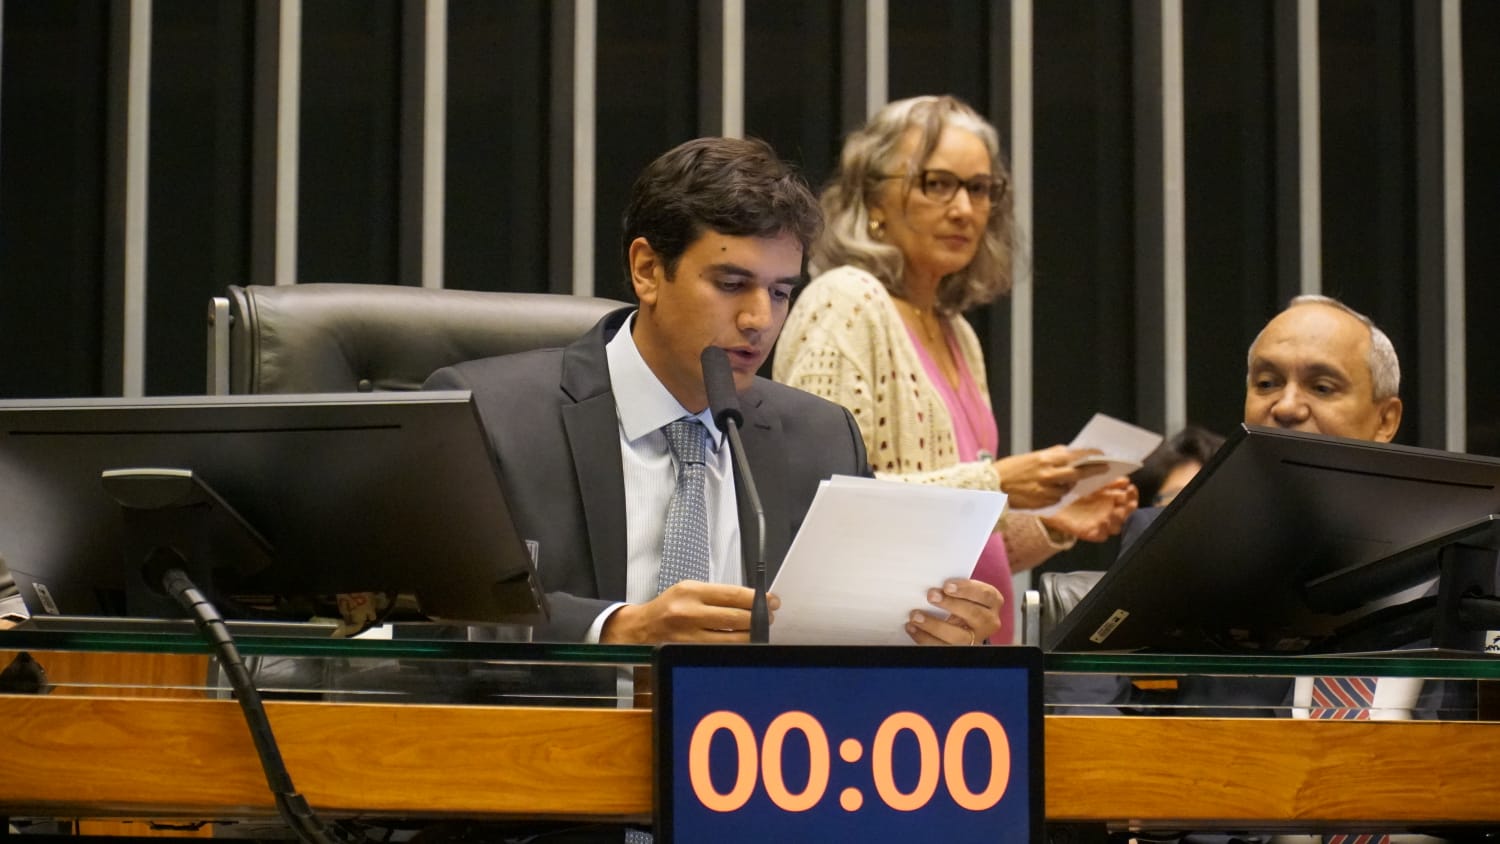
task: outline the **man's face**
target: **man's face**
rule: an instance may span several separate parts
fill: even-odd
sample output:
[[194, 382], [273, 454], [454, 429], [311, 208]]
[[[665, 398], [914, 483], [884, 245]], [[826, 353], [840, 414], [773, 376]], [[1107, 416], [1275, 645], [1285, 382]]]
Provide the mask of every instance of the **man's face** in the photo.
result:
[[1291, 307], [1273, 319], [1262, 332], [1251, 351], [1243, 418], [1247, 423], [1389, 443], [1400, 424], [1402, 405], [1397, 396], [1375, 401], [1369, 364], [1370, 332], [1364, 324], [1336, 307], [1320, 304], [1304, 304]]
[[707, 230], [683, 252], [670, 279], [660, 258], [644, 238], [638, 238], [630, 247], [631, 280], [641, 304], [633, 337], [646, 363], [684, 408], [696, 412], [707, 406], [700, 357], [706, 346], [718, 346], [727, 352], [737, 391], [746, 390], [773, 347], [788, 313], [792, 293], [801, 278], [803, 250], [797, 237], [785, 232], [774, 237], [730, 236]]

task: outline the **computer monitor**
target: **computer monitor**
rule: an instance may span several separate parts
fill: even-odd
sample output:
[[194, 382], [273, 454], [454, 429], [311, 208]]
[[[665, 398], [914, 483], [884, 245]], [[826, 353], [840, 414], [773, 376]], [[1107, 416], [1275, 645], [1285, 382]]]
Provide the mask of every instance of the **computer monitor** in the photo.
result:
[[412, 594], [425, 617], [450, 622], [536, 622], [545, 614], [532, 558], [513, 527], [488, 441], [468, 392], [402, 393], [0, 401], [0, 551], [33, 615], [157, 615], [161, 605], [127, 607], [124, 599], [143, 585], [142, 560], [128, 554], [127, 517], [102, 476], [130, 470], [172, 470], [217, 495], [199, 527], [195, 565], [210, 575], [203, 591], [223, 600], [222, 614], [256, 617], [271, 603], [306, 605], [308, 598], [365, 592]]
[[[1419, 592], [1438, 575], [1437, 554], [1448, 541], [1497, 547], [1491, 514], [1500, 513], [1500, 459], [1244, 425], [1238, 429], [1178, 497], [1130, 544], [1097, 584], [1047, 635], [1044, 645], [1054, 651], [1264, 652], [1292, 653], [1401, 647], [1412, 642], [1363, 639], [1353, 648], [1345, 635], [1368, 627], [1373, 614], [1403, 590]], [[1495, 555], [1489, 554], [1490, 578]]]

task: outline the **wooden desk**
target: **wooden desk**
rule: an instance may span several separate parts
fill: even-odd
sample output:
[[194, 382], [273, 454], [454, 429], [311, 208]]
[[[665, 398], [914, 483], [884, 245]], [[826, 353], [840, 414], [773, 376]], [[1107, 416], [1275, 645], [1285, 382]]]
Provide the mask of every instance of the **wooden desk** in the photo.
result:
[[[81, 696], [178, 698], [207, 696], [203, 690], [211, 659], [205, 655], [162, 654], [148, 655], [82, 651], [49, 651], [39, 657], [54, 695]], [[17, 651], [0, 651], [0, 669], [9, 664], [17, 655]]]
[[[1398, 825], [1446, 822], [1500, 822], [1495, 770], [1500, 769], [1500, 723], [1371, 722], [1050, 716], [1046, 720], [1047, 816], [1059, 820], [1098, 820], [1142, 826], [1188, 824], [1377, 821]], [[646, 817], [651, 810], [651, 718], [647, 711], [272, 702], [266, 707], [297, 788], [322, 812], [487, 817]], [[0, 696], [0, 722], [7, 726], [6, 774], [0, 786], [0, 811], [75, 816], [219, 817], [273, 814], [273, 808], [238, 707], [229, 701], [55, 696]]]

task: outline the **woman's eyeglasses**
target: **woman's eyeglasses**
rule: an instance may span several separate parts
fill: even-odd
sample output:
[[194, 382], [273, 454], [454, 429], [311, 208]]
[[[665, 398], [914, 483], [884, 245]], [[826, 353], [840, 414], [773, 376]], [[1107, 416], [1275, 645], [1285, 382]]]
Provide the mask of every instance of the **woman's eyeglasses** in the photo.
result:
[[[918, 174], [917, 183], [926, 198], [941, 203], [950, 202], [956, 195], [960, 187], [967, 191], [971, 203], [977, 206], [981, 204], [996, 205], [1003, 199], [1008, 188], [1007, 179], [986, 174], [963, 179], [950, 171], [938, 169], [925, 169]], [[906, 174], [881, 174], [879, 179], [906, 179]]]

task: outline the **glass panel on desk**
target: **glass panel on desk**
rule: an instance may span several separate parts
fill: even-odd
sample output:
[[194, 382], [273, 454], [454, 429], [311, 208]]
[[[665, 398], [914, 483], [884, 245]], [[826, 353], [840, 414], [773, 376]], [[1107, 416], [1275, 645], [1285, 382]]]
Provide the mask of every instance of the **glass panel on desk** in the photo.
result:
[[1330, 717], [1317, 703], [1314, 691], [1317, 678], [1338, 678], [1368, 687], [1374, 700], [1356, 700], [1352, 692], [1345, 693], [1334, 708], [1338, 717], [1363, 720], [1500, 720], [1500, 658], [1435, 651], [1407, 651], [1378, 655], [1348, 656], [1217, 656], [1145, 654], [1048, 654], [1045, 699], [1047, 715], [1144, 715], [1198, 717]]
[[[649, 700], [632, 696], [629, 683], [652, 660], [650, 647], [516, 642], [527, 637], [503, 628], [470, 629], [429, 625], [397, 625], [398, 634], [386, 639], [343, 639], [318, 636], [243, 635], [236, 639], [262, 693], [269, 699], [485, 705], [649, 706]], [[1500, 721], [1500, 658], [1412, 651], [1376, 657], [1289, 657], [1128, 654], [1047, 654], [1046, 713], [1051, 714], [1098, 715], [1131, 714], [1236, 717], [1288, 717], [1294, 712], [1296, 678], [1326, 676], [1421, 679], [1412, 718]], [[209, 647], [190, 629], [141, 630], [125, 627], [85, 629], [0, 631], [0, 668], [10, 664], [15, 653], [28, 650], [46, 672], [51, 694], [141, 697], [228, 698], [228, 680], [210, 659]]]
[[[258, 690], [267, 699], [386, 703], [578, 706], [620, 706], [619, 675], [628, 677], [650, 661], [650, 648], [520, 642], [514, 631], [425, 625], [399, 626], [394, 638], [342, 639], [327, 636], [237, 635], [236, 644]], [[48, 694], [139, 697], [230, 698], [230, 681], [202, 639], [190, 631], [91, 628], [86, 630], [14, 630], [0, 632], [0, 668], [24, 650], [45, 671]], [[634, 703], [627, 693], [624, 706]]]

